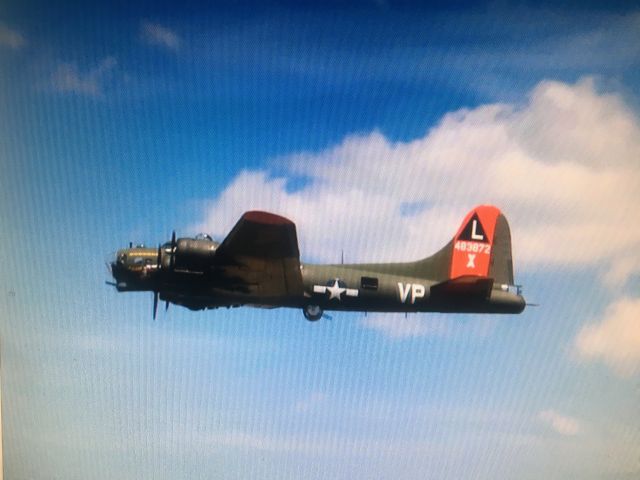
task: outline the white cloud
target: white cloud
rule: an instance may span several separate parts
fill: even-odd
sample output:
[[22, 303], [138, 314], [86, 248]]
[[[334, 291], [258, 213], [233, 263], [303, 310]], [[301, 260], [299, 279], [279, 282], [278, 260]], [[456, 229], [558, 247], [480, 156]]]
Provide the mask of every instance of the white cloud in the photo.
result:
[[6, 25], [0, 22], [0, 47], [7, 47], [13, 50], [18, 50], [26, 45], [26, 41], [23, 35], [17, 31], [10, 28]]
[[640, 299], [624, 298], [617, 301], [608, 307], [602, 319], [597, 323], [583, 327], [575, 339], [575, 347], [581, 358], [588, 360], [601, 360], [610, 367], [620, 376], [631, 376], [640, 370]]
[[546, 410], [539, 413], [538, 418], [544, 423], [560, 434], [566, 436], [573, 436], [579, 433], [581, 429], [580, 423], [577, 419], [563, 415], [562, 415], [554, 410]]
[[640, 255], [630, 252], [629, 256], [621, 256], [614, 259], [603, 279], [608, 286], [612, 288], [617, 288], [622, 286], [632, 275], [640, 273]]
[[[392, 142], [379, 132], [348, 137], [338, 145], [316, 153], [301, 153], [278, 160], [286, 168], [286, 176], [273, 178], [267, 171], [242, 171], [210, 205], [199, 228], [223, 237], [245, 209], [271, 210], [289, 217], [297, 223], [302, 255], [307, 260], [337, 261], [343, 248], [348, 261], [377, 260], [409, 260], [424, 257], [449, 241], [466, 212], [475, 204], [493, 203], [503, 210], [511, 222], [516, 270], [534, 265], [615, 265], [621, 258], [636, 257], [640, 247], [640, 229], [632, 223], [640, 203], [640, 123], [619, 95], [598, 93], [591, 78], [573, 85], [545, 80], [534, 89], [525, 105], [491, 104], [449, 113], [423, 137], [409, 142]], [[618, 269], [614, 275], [623, 283], [632, 271]], [[293, 188], [298, 177], [308, 179], [301, 188]]]
[[60, 64], [51, 77], [51, 84], [54, 90], [65, 93], [72, 93], [94, 97], [104, 97], [104, 84], [109, 78], [116, 67], [118, 61], [113, 57], [109, 56], [104, 58], [97, 66], [87, 71], [83, 72], [78, 69], [77, 65], [69, 63]]
[[140, 31], [140, 35], [143, 41], [149, 44], [159, 46], [174, 51], [176, 51], [180, 49], [182, 41], [176, 33], [168, 28], [158, 24], [146, 21], [141, 23]]

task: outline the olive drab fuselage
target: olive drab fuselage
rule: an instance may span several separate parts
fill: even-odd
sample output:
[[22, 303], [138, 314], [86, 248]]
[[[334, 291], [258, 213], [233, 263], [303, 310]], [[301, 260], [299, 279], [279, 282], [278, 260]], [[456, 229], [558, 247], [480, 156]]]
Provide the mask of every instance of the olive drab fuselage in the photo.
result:
[[119, 250], [109, 265], [118, 291], [154, 291], [154, 318], [158, 299], [194, 310], [241, 306], [301, 308], [307, 320], [318, 320], [325, 311], [502, 313], [520, 313], [525, 307], [525, 301], [513, 280], [510, 233], [506, 218], [493, 206], [478, 206], [468, 214], [454, 238], [436, 254], [415, 262], [374, 264], [342, 264], [320, 265], [300, 263], [295, 225], [285, 218], [265, 212], [246, 212], [223, 242], [219, 244], [204, 234], [194, 238], [176, 238], [156, 248], [132, 247]]

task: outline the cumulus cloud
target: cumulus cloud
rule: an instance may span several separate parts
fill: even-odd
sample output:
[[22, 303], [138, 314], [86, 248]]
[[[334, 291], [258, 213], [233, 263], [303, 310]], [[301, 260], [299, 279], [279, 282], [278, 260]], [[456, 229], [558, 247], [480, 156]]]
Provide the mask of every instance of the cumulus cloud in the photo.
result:
[[603, 317], [599, 322], [584, 326], [575, 339], [575, 347], [580, 357], [585, 360], [600, 360], [610, 367], [620, 376], [630, 376], [640, 371], [640, 299], [624, 298], [617, 301], [608, 307]]
[[598, 92], [593, 80], [588, 78], [573, 84], [545, 80], [535, 87], [523, 105], [491, 104], [449, 113], [422, 137], [408, 142], [393, 142], [378, 132], [346, 137], [343, 142], [320, 152], [303, 152], [277, 160], [287, 173], [278, 177], [265, 170], [242, 171], [208, 207], [203, 222], [193, 227], [223, 236], [245, 209], [265, 209], [291, 217], [297, 224], [303, 258], [336, 262], [343, 249], [349, 261], [420, 259], [449, 241], [467, 211], [476, 204], [491, 203], [501, 207], [511, 222], [516, 270], [534, 265], [612, 266], [610, 276], [623, 283], [634, 270], [617, 268], [615, 263], [640, 251], [640, 229], [633, 223], [640, 200], [640, 122], [618, 94]]
[[109, 56], [104, 58], [97, 66], [84, 72], [80, 70], [76, 64], [68, 63], [60, 64], [51, 77], [51, 82], [52, 88], [56, 91], [66, 93], [71, 93], [93, 97], [104, 97], [104, 84], [109, 79], [117, 65], [117, 60], [113, 57]]
[[148, 44], [162, 47], [169, 50], [176, 51], [180, 49], [182, 42], [181, 38], [172, 30], [159, 24], [146, 21], [141, 23], [140, 32], [141, 39]]
[[573, 436], [579, 433], [581, 429], [580, 423], [577, 419], [563, 415], [562, 415], [554, 410], [546, 410], [540, 412], [538, 416], [539, 420], [551, 428], [560, 435], [569, 436]]
[[13, 50], [18, 50], [26, 45], [26, 41], [23, 35], [17, 31], [10, 28], [6, 25], [0, 22], [0, 47], [7, 47]]
[[612, 288], [618, 288], [622, 286], [628, 278], [635, 274], [640, 273], [640, 256], [634, 252], [629, 252], [629, 255], [622, 255], [619, 257], [614, 259], [603, 279], [608, 286]]

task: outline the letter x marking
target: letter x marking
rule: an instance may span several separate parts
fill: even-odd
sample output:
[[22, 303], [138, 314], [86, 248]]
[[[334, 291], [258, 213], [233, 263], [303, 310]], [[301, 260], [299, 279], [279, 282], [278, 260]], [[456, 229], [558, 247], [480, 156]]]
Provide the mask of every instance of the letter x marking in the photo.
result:
[[476, 254], [473, 254], [469, 253], [468, 256], [468, 262], [466, 266], [468, 268], [475, 268], [475, 260]]

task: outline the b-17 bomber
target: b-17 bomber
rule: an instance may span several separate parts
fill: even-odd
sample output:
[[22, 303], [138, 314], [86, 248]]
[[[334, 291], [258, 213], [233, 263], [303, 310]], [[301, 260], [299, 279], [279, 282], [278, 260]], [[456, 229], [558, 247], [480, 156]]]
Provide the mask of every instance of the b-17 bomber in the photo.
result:
[[523, 311], [526, 304], [519, 287], [514, 284], [510, 229], [505, 216], [494, 206], [480, 205], [467, 214], [454, 237], [441, 249], [429, 257], [412, 262], [320, 265], [301, 262], [295, 224], [287, 218], [271, 213], [259, 211], [245, 212], [221, 244], [203, 233], [193, 238], [176, 238], [175, 231], [170, 241], [155, 248], [133, 247], [120, 249], [108, 265], [115, 282], [110, 282], [119, 292], [136, 291], [153, 291], [153, 316], [155, 320], [159, 300], [197, 310], [245, 306], [270, 308], [285, 307], [301, 309], [306, 319], [316, 322], [327, 311], [489, 313], [517, 314]]

